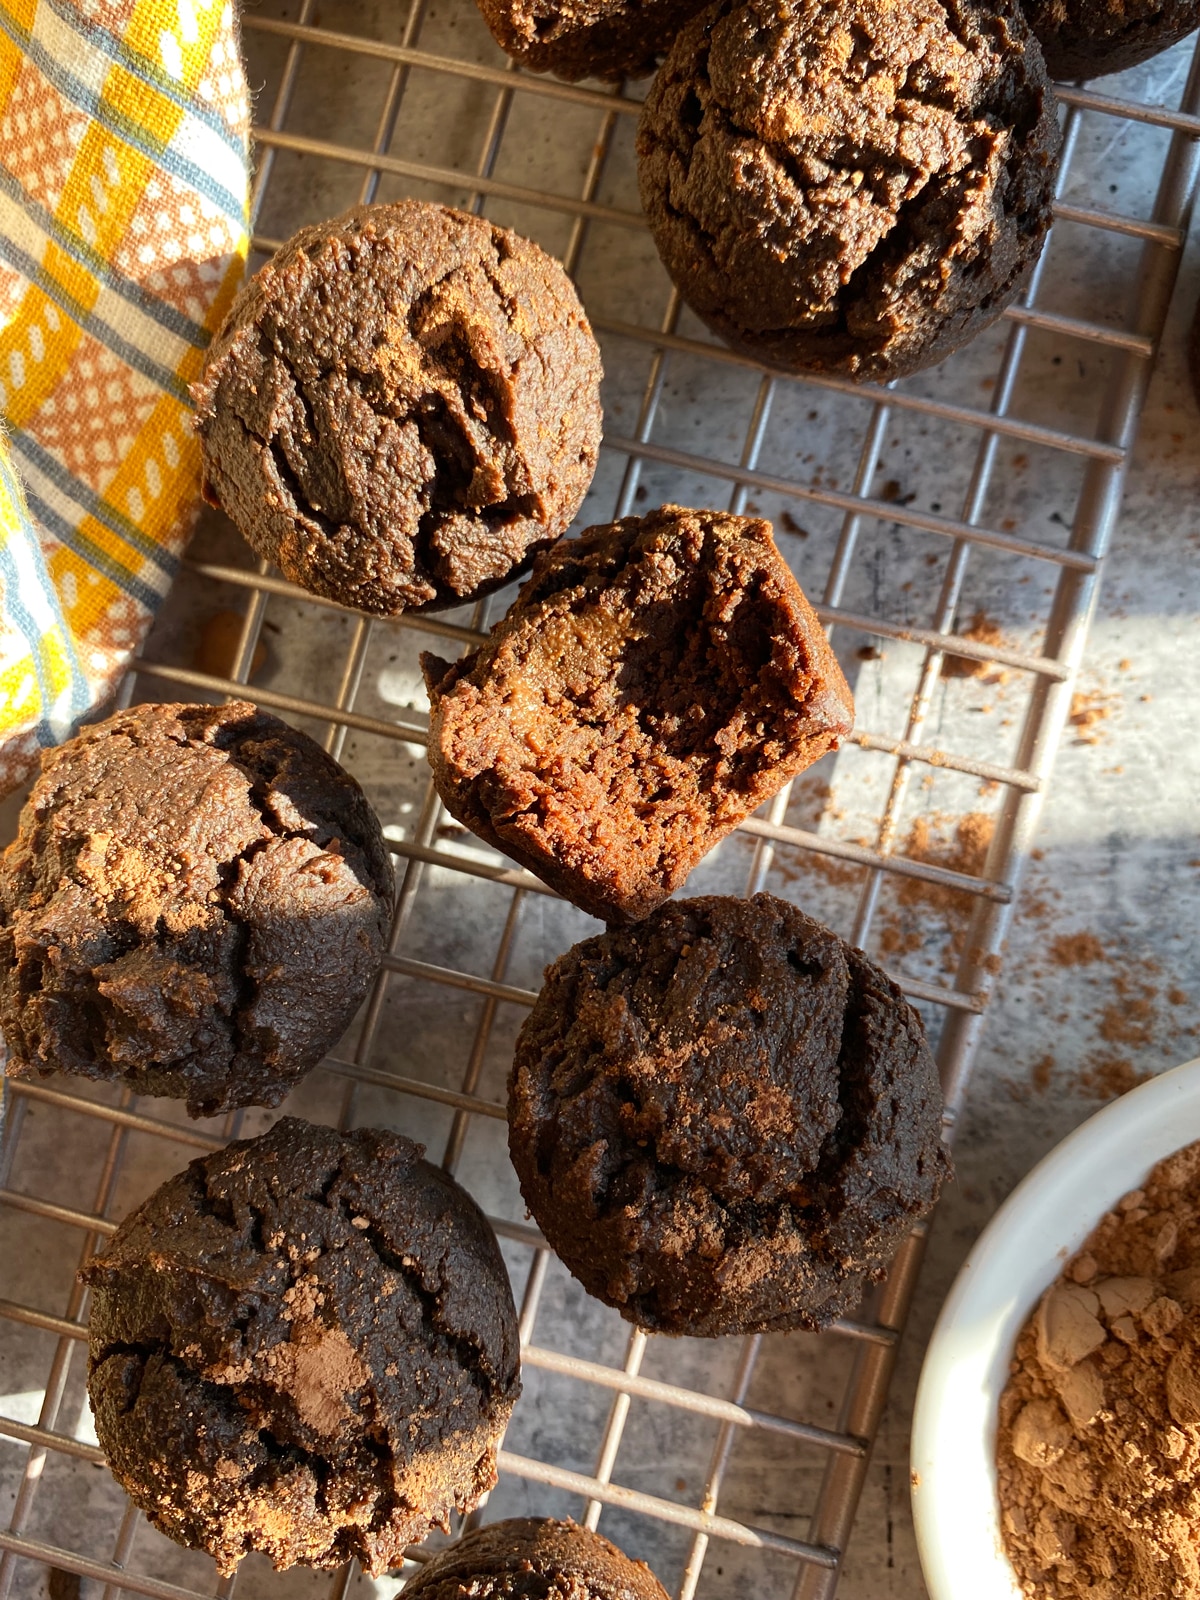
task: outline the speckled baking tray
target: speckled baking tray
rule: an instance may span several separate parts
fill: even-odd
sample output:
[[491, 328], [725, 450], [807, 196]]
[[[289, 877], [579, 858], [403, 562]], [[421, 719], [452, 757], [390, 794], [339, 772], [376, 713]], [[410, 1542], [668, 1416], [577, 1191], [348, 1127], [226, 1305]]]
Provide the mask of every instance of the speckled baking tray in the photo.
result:
[[[567, 262], [603, 345], [607, 439], [580, 524], [674, 500], [763, 512], [827, 628], [858, 697], [857, 733], [730, 837], [692, 876], [690, 892], [771, 890], [803, 905], [882, 960], [923, 1012], [942, 1070], [953, 1131], [1059, 736], [1071, 713], [1074, 681], [1189, 217], [1197, 167], [1200, 79], [1189, 44], [1096, 90], [1064, 88], [1065, 153], [1051, 241], [1021, 304], [951, 361], [888, 390], [778, 376], [716, 346], [672, 293], [638, 211], [632, 143], [640, 85], [615, 92], [516, 73], [497, 51], [469, 0], [300, 0], [299, 8], [268, 2], [245, 14], [245, 45], [257, 106], [256, 248], [269, 252], [292, 230], [362, 200], [412, 194], [472, 208], [530, 235]], [[919, 1230], [860, 1313], [822, 1334], [711, 1342], [647, 1338], [581, 1293], [526, 1219], [505, 1150], [502, 1098], [513, 1038], [548, 961], [597, 925], [452, 823], [429, 786], [417, 650], [467, 648], [508, 603], [504, 594], [469, 611], [380, 623], [316, 600], [254, 563], [227, 524], [210, 516], [123, 692], [125, 700], [250, 694], [316, 735], [357, 774], [381, 814], [397, 863], [398, 907], [386, 965], [352, 1032], [282, 1109], [333, 1123], [390, 1125], [418, 1138], [480, 1198], [499, 1232], [521, 1310], [526, 1388], [505, 1442], [500, 1483], [479, 1515], [572, 1514], [649, 1560], [674, 1596], [832, 1596], [923, 1248]], [[10, 1085], [0, 1164], [0, 1596], [231, 1596], [206, 1559], [172, 1546], [131, 1509], [101, 1464], [83, 1387], [86, 1297], [74, 1273], [130, 1206], [193, 1154], [268, 1125], [275, 1112], [190, 1124], [176, 1105], [58, 1079]], [[235, 1579], [239, 1596], [294, 1600], [329, 1592], [327, 1575], [274, 1572], [252, 1556]], [[347, 1568], [333, 1580], [332, 1598], [399, 1587]]]

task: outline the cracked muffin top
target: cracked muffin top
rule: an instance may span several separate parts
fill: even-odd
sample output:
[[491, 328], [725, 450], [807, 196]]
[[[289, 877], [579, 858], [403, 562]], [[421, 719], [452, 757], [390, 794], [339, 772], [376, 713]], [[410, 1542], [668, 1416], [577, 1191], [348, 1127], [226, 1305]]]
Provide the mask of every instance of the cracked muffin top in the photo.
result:
[[817, 618], [776, 547], [767, 521], [668, 505], [646, 516], [597, 526], [541, 555], [517, 599], [485, 644], [453, 665], [427, 653], [420, 658], [431, 700], [429, 756], [437, 789], [449, 811], [485, 841], [504, 851], [590, 914], [609, 921], [636, 920], [669, 896], [710, 849], [790, 779], [836, 746], [854, 722], [852, 695]]
[[669, 902], [641, 923], [582, 942], [553, 964], [517, 1042], [508, 1096], [509, 1145], [525, 1201], [552, 1247], [588, 1291], [640, 1326], [663, 1333], [703, 1336], [822, 1327], [857, 1303], [866, 1283], [878, 1277], [908, 1229], [931, 1208], [950, 1166], [941, 1141], [942, 1091], [919, 1017], [882, 971], [838, 936], [781, 899], [761, 893], [751, 900], [717, 895]]
[[646, 1563], [632, 1559], [604, 1537], [572, 1522], [537, 1518], [513, 1518], [474, 1529], [453, 1545], [431, 1558], [406, 1584], [402, 1594], [416, 1600], [522, 1600], [667, 1600], [665, 1591]]
[[527, 239], [478, 217], [430, 203], [402, 201], [357, 209], [295, 235], [241, 291], [210, 349], [194, 395], [203, 450], [206, 496], [226, 511], [255, 550], [300, 586], [359, 610], [389, 615], [468, 602], [501, 585], [568, 527], [593, 477], [601, 430], [599, 352], [573, 286], [559, 263]]
[[858, 379], [890, 380], [940, 360], [999, 315], [1016, 293], [1047, 232], [1060, 136], [1041, 52], [1014, 0], [979, 5], [964, 0], [718, 0], [681, 30], [645, 101], [638, 132], [640, 193], [662, 260], [686, 301], [722, 337], [756, 359], [789, 369], [836, 372]]
[[275, 1105], [341, 1036], [379, 967], [390, 921], [394, 882], [378, 819], [355, 781], [307, 736], [245, 701], [222, 705], [138, 705], [86, 730], [45, 756], [13, 842], [0, 859], [0, 1016], [11, 1075], [58, 1070], [126, 1083], [137, 1093], [182, 1097], [195, 1117], [250, 1104]]
[[346, 1133], [285, 1117], [266, 1133], [194, 1161], [130, 1214], [83, 1276], [91, 1287], [88, 1386], [99, 1439], [116, 1478], [157, 1528], [180, 1543], [209, 1552], [225, 1576], [251, 1551], [265, 1552], [279, 1568], [300, 1564], [330, 1569], [356, 1557], [370, 1574], [401, 1565], [404, 1547], [473, 1505], [495, 1482], [495, 1449], [519, 1392], [518, 1320], [497, 1242], [479, 1208], [451, 1177], [421, 1159], [422, 1149], [401, 1135], [367, 1128]]

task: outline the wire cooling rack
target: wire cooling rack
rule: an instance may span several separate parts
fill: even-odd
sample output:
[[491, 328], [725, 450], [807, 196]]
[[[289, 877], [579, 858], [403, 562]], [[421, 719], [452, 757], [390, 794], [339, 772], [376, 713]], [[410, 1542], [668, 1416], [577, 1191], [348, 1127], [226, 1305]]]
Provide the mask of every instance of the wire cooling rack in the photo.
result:
[[[922, 1011], [940, 1062], [953, 1127], [1072, 690], [1190, 214], [1200, 129], [1200, 71], [1185, 46], [1104, 93], [1064, 89], [1064, 156], [1052, 239], [1020, 305], [944, 366], [886, 391], [775, 375], [715, 345], [671, 292], [638, 213], [633, 155], [636, 96], [516, 73], [498, 53], [467, 0], [315, 0], [247, 13], [244, 40], [257, 103], [256, 249], [355, 202], [408, 193], [470, 207], [536, 237], [574, 273], [604, 349], [606, 441], [581, 523], [675, 500], [764, 512], [817, 609], [856, 688], [860, 725], [841, 753], [800, 778], [697, 869], [691, 890], [773, 891], [797, 900], [884, 961]], [[859, 1315], [821, 1334], [707, 1342], [649, 1339], [582, 1294], [527, 1223], [504, 1149], [503, 1086], [513, 1038], [547, 962], [596, 925], [464, 832], [442, 811], [427, 780], [417, 648], [453, 653], [474, 643], [508, 598], [442, 617], [373, 621], [312, 598], [251, 561], [217, 517], [207, 521], [123, 698], [213, 698], [242, 691], [307, 728], [353, 769], [377, 805], [397, 861], [399, 898], [386, 964], [351, 1035], [285, 1108], [326, 1122], [390, 1124], [418, 1137], [475, 1192], [496, 1223], [520, 1304], [526, 1388], [501, 1455], [501, 1481], [482, 1514], [571, 1513], [648, 1560], [675, 1595], [832, 1596], [923, 1250], [918, 1229]], [[0, 1154], [1, 1315], [0, 1596], [136, 1593], [167, 1600], [232, 1595], [205, 1559], [167, 1543], [130, 1507], [102, 1467], [83, 1391], [86, 1296], [73, 1275], [130, 1206], [192, 1155], [269, 1124], [266, 1112], [189, 1124], [176, 1106], [70, 1080], [13, 1083]], [[327, 1576], [275, 1573], [254, 1556], [239, 1569], [238, 1593], [282, 1600], [330, 1592]], [[396, 1584], [371, 1585], [350, 1566], [333, 1579], [332, 1600]], [[236, 611], [226, 661], [213, 664], [213, 630]]]

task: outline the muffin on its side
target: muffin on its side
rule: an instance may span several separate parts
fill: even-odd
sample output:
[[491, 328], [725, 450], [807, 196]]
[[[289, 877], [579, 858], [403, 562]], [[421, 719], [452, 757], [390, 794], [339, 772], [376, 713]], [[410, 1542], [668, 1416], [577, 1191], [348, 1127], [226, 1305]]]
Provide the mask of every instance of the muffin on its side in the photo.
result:
[[286, 1117], [265, 1134], [205, 1156], [166, 1182], [126, 1220], [83, 1276], [92, 1287], [88, 1384], [99, 1440], [117, 1479], [156, 1527], [179, 1543], [208, 1552], [227, 1576], [251, 1550], [266, 1553], [280, 1569], [296, 1564], [333, 1569], [353, 1556], [372, 1574], [400, 1564], [405, 1547], [474, 1505], [496, 1480], [495, 1451], [519, 1392], [517, 1319], [509, 1282], [493, 1233], [470, 1197], [401, 1135], [367, 1129], [345, 1134]]
[[297, 584], [353, 608], [387, 615], [472, 601], [507, 581], [568, 527], [593, 477], [601, 429], [599, 352], [575, 291], [562, 266], [529, 240], [478, 217], [427, 202], [403, 201], [357, 209], [294, 236], [239, 294], [208, 354], [195, 396], [207, 495], [226, 511], [255, 550]]
[[468, 1594], [474, 1600], [619, 1600], [666, 1600], [665, 1591], [646, 1563], [632, 1560], [608, 1540], [571, 1522], [521, 1517], [491, 1524], [472, 1531], [433, 1558], [407, 1582], [402, 1593], [409, 1600], [460, 1600]]
[[478, 0], [481, 12], [498, 44], [518, 63], [533, 71], [547, 71], [572, 81], [587, 77], [610, 79], [641, 76], [653, 71], [659, 55], [667, 49], [682, 25], [706, 0], [651, 0], [641, 5], [634, 0]]
[[821, 1327], [856, 1304], [866, 1283], [878, 1278], [909, 1228], [931, 1208], [950, 1167], [941, 1139], [942, 1094], [919, 1018], [890, 980], [860, 952], [780, 898], [761, 893], [753, 898], [707, 897], [671, 902], [642, 923], [581, 942], [548, 969], [541, 993], [519, 1036], [509, 1083], [509, 1147], [525, 1201], [553, 1249], [588, 1291], [642, 1327], [667, 1334], [704, 1336]]
[[1048, 231], [1060, 135], [1042, 56], [1015, 0], [846, 1], [718, 0], [682, 29], [645, 101], [638, 130], [639, 189], [661, 259], [685, 300], [724, 340], [755, 359], [782, 367], [886, 381], [941, 360], [994, 320], [1015, 296]]
[[194, 1117], [252, 1104], [275, 1105], [341, 1037], [380, 966], [392, 913], [393, 875], [379, 822], [357, 783], [310, 738], [248, 702], [221, 705], [144, 704], [119, 713], [46, 754], [13, 842], [0, 859], [0, 1018], [13, 1076], [58, 1071], [126, 1083], [137, 1093], [181, 1097]]
[[853, 724], [853, 698], [814, 613], [779, 553], [765, 521], [667, 505], [647, 516], [592, 528], [540, 556], [519, 597], [482, 647], [453, 665], [430, 655], [421, 657], [432, 706], [429, 753], [438, 794], [454, 816], [592, 915], [612, 921], [637, 920], [667, 898], [714, 845], [793, 776], [832, 749]]
[[1171, 47], [1200, 24], [1200, 0], [1022, 0], [1023, 10], [1042, 47], [1049, 72], [1058, 79], [1094, 78], [1125, 70]]

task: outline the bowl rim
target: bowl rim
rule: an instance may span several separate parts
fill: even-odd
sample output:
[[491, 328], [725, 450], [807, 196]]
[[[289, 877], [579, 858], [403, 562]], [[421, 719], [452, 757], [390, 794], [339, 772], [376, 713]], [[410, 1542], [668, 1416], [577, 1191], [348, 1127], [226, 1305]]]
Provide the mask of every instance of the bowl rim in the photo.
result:
[[994, 1458], [998, 1400], [1016, 1336], [1037, 1300], [1106, 1212], [1141, 1181], [1157, 1161], [1200, 1139], [1200, 1056], [1157, 1075], [1090, 1116], [1049, 1151], [1018, 1184], [989, 1221], [968, 1254], [943, 1305], [925, 1353], [914, 1408], [910, 1457], [912, 1505], [919, 1557], [931, 1600], [1021, 1600], [1021, 1593], [1001, 1543]]

